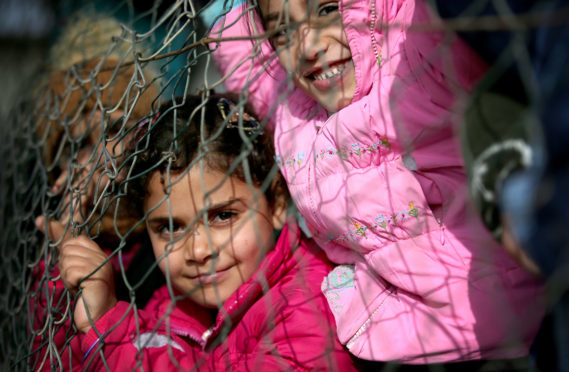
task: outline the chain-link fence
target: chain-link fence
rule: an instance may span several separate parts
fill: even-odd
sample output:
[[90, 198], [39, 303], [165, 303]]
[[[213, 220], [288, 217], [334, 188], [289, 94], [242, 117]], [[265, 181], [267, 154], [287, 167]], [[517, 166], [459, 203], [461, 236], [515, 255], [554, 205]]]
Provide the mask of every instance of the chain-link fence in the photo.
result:
[[[405, 369], [401, 362], [416, 364], [459, 361], [467, 364], [436, 365], [428, 368], [487, 370], [555, 366], [555, 348], [568, 330], [555, 340], [543, 326], [531, 358], [526, 357], [546, 309], [542, 280], [523, 273], [503, 250], [505, 205], [497, 196], [510, 175], [533, 167], [549, 144], [540, 123], [549, 87], [539, 84], [565, 74], [566, 65], [537, 63], [544, 30], [562, 35], [569, 26], [569, 8], [554, 1], [543, 6], [504, 2], [386, 2], [378, 1], [308, 2], [291, 0], [276, 7], [274, 2], [209, 5], [204, 1], [118, 3], [104, 9], [88, 4], [67, 16], [43, 68], [8, 119], [0, 157], [2, 270], [0, 363], [3, 369], [28, 370], [175, 368], [182, 370], [247, 368], [261, 370], [306, 368], [378, 370]], [[282, 227], [283, 211], [288, 211], [287, 238], [294, 241], [292, 252], [281, 252], [273, 231]], [[563, 62], [567, 49], [562, 36], [546, 49]], [[559, 279], [560, 269], [545, 270], [542, 259], [537, 265], [524, 257], [530, 268]], [[314, 240], [293, 238], [295, 225]], [[198, 260], [196, 250], [201, 240], [210, 249]], [[311, 248], [311, 243], [324, 249], [333, 266]], [[289, 187], [292, 202], [280, 182], [279, 167]], [[552, 301], [558, 302], [565, 288], [561, 284]], [[238, 276], [219, 273], [234, 266]], [[379, 364], [365, 360], [394, 360], [398, 363]], [[482, 226], [476, 208], [494, 237]], [[183, 253], [183, 246], [193, 246], [193, 253]], [[262, 252], [244, 250], [251, 245]]]

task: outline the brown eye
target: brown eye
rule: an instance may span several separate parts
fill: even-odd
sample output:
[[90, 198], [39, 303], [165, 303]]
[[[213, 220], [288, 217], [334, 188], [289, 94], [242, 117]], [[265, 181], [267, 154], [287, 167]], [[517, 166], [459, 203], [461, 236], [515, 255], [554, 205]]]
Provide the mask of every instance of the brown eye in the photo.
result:
[[232, 211], [227, 211], [223, 210], [225, 211], [220, 211], [214, 214], [216, 215], [212, 216], [211, 221], [213, 223], [226, 223], [230, 221], [235, 217], [237, 216], [237, 213]]
[[173, 223], [171, 227], [170, 224], [164, 224], [157, 227], [156, 230], [160, 236], [164, 239], [168, 239], [172, 236], [176, 237], [177, 236], [184, 232], [184, 227], [176, 223]]
[[319, 16], [324, 17], [336, 12], [339, 10], [338, 3], [334, 2], [333, 3], [329, 3], [321, 5], [318, 9], [318, 14]]
[[285, 25], [280, 25], [274, 29], [274, 33], [271, 37], [271, 43], [275, 46], [280, 46], [284, 45], [288, 42], [289, 36], [290, 28]]

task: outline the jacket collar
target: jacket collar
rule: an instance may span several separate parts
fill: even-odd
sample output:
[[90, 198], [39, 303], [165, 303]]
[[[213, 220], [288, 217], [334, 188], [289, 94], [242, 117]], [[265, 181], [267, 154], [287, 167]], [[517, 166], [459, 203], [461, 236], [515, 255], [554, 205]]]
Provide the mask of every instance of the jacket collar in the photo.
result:
[[352, 102], [356, 102], [370, 92], [373, 83], [376, 79], [373, 77], [380, 72], [373, 51], [381, 52], [380, 37], [377, 31], [378, 26], [382, 21], [382, 13], [369, 3], [375, 3], [376, 0], [342, 0], [339, 4], [345, 32], [347, 37], [354, 64], [356, 84], [356, 88]]
[[271, 288], [295, 265], [291, 259], [294, 249], [299, 245], [300, 239], [300, 232], [295, 228], [291, 228], [287, 223], [284, 227], [279, 236], [274, 249], [267, 253], [266, 257], [261, 262], [259, 268], [252, 277], [247, 281], [235, 292], [228, 298], [218, 313], [214, 326], [209, 329], [210, 333], [207, 337], [205, 341], [204, 349], [210, 349], [218, 345], [221, 340], [218, 337], [225, 328], [228, 333], [239, 322], [250, 307], [263, 295], [264, 291], [265, 283]]

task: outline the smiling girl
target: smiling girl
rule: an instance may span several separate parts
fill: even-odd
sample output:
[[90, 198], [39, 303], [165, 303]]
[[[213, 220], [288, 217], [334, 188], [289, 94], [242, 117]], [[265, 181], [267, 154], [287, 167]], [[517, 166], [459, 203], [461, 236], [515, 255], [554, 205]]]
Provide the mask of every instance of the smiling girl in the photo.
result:
[[[430, 363], [526, 357], [545, 310], [541, 282], [527, 274], [513, 262], [482, 224], [468, 198], [462, 156], [454, 133], [465, 97], [487, 66], [436, 17], [422, 0], [263, 0], [253, 3], [229, 2], [235, 7], [218, 18], [209, 36], [222, 40], [210, 46], [228, 90], [239, 93], [246, 86], [249, 101], [261, 117], [268, 117], [275, 128], [276, 157], [292, 196], [316, 241], [338, 266], [321, 285], [335, 317], [340, 340], [356, 356], [370, 360]], [[243, 36], [258, 36], [267, 31], [266, 37], [242, 41]], [[215, 3], [202, 14], [215, 15]]]
[[116, 301], [108, 256], [91, 240], [81, 237], [68, 239], [61, 245], [59, 266], [63, 283], [72, 292], [80, 291], [73, 318], [75, 325], [84, 335], [81, 340], [82, 368], [121, 370], [222, 370], [353, 370], [352, 359], [336, 339], [333, 318], [319, 289], [321, 282], [332, 268], [323, 255], [306, 241], [292, 222], [286, 223], [287, 189], [275, 168], [268, 136], [262, 134], [258, 122], [224, 97], [211, 97], [204, 103], [197, 97], [187, 97], [183, 103], [166, 105], [153, 118], [140, 122], [135, 133], [136, 145], [131, 157], [135, 161], [127, 182], [134, 210], [144, 215], [157, 263], [166, 278], [167, 285], [157, 290], [144, 310], [135, 310], [132, 304]]

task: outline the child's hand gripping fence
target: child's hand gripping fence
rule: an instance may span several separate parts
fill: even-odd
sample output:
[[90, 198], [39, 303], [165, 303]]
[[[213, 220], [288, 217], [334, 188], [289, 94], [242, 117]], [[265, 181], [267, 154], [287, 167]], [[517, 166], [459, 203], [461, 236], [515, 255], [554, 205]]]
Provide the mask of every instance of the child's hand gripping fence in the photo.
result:
[[[162, 104], [175, 98], [196, 94], [207, 100], [212, 90], [225, 91], [224, 82], [236, 93], [237, 112], [258, 92], [271, 87], [270, 104], [249, 101], [260, 114], [260, 126], [272, 125], [279, 104], [286, 104], [288, 95], [298, 94], [293, 85], [294, 76], [275, 69], [278, 59], [265, 42], [302, 28], [283, 20], [272, 32], [255, 31], [255, 22], [247, 10], [242, 11], [253, 36], [224, 36], [223, 30], [232, 25], [223, 18], [237, 2], [224, 4], [214, 12], [200, 1], [179, 1], [144, 7], [124, 2], [110, 13], [121, 21], [112, 21], [108, 14], [80, 13], [72, 34], [63, 38], [51, 54], [48, 71], [38, 78], [33, 91], [15, 111], [1, 148], [0, 243], [2, 262], [0, 300], [0, 364], [3, 370], [64, 370], [89, 367], [99, 357], [98, 367], [112, 369], [103, 350], [108, 334], [130, 322], [133, 326], [132, 338], [138, 342], [135, 367], [143, 366], [149, 349], [139, 345], [167, 345], [164, 360], [183, 371], [209, 367], [204, 356], [187, 365], [175, 355], [182, 342], [192, 343], [191, 337], [175, 335], [166, 319], [173, 309], [164, 311], [155, 322], [147, 320], [156, 314], [129, 317], [148, 303], [153, 292], [165, 284], [168, 299], [184, 299], [160, 271], [145, 230], [149, 213], [141, 200], [134, 203], [128, 187], [146, 174], [132, 174], [138, 155], [154, 145], [140, 129], [141, 123], [152, 124]], [[544, 9], [491, 6], [482, 1], [456, 9], [436, 0], [432, 5], [447, 19], [446, 23], [420, 22], [410, 27], [414, 32], [457, 31], [492, 65], [471, 98], [467, 93], [461, 103], [470, 105], [464, 121], [447, 123], [442, 130], [436, 123], [414, 138], [394, 144], [383, 134], [368, 143], [356, 142], [343, 146], [310, 149], [286, 155], [277, 152], [275, 159], [285, 175], [309, 164], [326, 169], [326, 162], [345, 162], [371, 161], [396, 149], [407, 155], [402, 163], [410, 172], [420, 170], [421, 160], [413, 156], [417, 145], [428, 147], [428, 139], [449, 128], [463, 131], [463, 150], [473, 199], [487, 225], [498, 237], [502, 235], [496, 188], [510, 173], [528, 167], [526, 152], [543, 135], [531, 114], [517, 110], [544, 103], [532, 94], [548, 90], [536, 84], [536, 61], [526, 41], [550, 24], [566, 31], [569, 21], [568, 10], [560, 5], [553, 16]], [[410, 200], [390, 216], [379, 211], [367, 220], [356, 220], [347, 215], [337, 233], [328, 234], [309, 223], [305, 230], [319, 241], [357, 248], [360, 241], [377, 238], [383, 244], [389, 233], [420, 217], [423, 212]], [[116, 298], [123, 303], [122, 311], [104, 331], [89, 339], [74, 325], [74, 314], [81, 313], [85, 330], [94, 324], [89, 311], [76, 311], [83, 287], [110, 266]], [[79, 279], [74, 290], [66, 290], [59, 270], [60, 250], [64, 242], [77, 237], [93, 238], [107, 258], [94, 265], [93, 273]], [[231, 56], [218, 74], [211, 53], [223, 43], [235, 42], [251, 38], [249, 54]], [[415, 77], [429, 75], [432, 62], [448, 51], [444, 44], [411, 74]], [[230, 172], [241, 164], [248, 184], [253, 187], [247, 161], [250, 149], [245, 145]], [[516, 123], [498, 132], [487, 121], [509, 123], [500, 109], [513, 109]], [[389, 65], [390, 56], [373, 47], [367, 53], [381, 66]], [[512, 100], [496, 109], [493, 105], [496, 92]], [[213, 347], [223, 343], [233, 324], [226, 324]], [[294, 111], [291, 115], [321, 116], [324, 111]], [[504, 159], [487, 158], [500, 143]], [[258, 86], [264, 73], [274, 78], [263, 87]], [[236, 73], [246, 82], [240, 87], [233, 85]], [[207, 140], [195, 164], [207, 156]], [[394, 110], [390, 114], [405, 118], [408, 113]], [[316, 209], [329, 208], [321, 197]], [[278, 322], [269, 308], [267, 321]], [[216, 365], [232, 369], [230, 360]], [[491, 110], [483, 121], [479, 116], [484, 110]], [[163, 185], [166, 193], [173, 185], [168, 181]], [[410, 129], [401, 124], [401, 137]], [[161, 162], [173, 161], [166, 152]], [[167, 337], [139, 337], [154, 333]], [[207, 221], [201, 214], [193, 222]], [[525, 359], [513, 363], [524, 368]], [[199, 19], [205, 8], [207, 21]], [[152, 332], [140, 331], [150, 324]], [[336, 303], [328, 297], [333, 312]], [[493, 46], [480, 40], [497, 41]], [[243, 126], [243, 114], [237, 121]], [[262, 187], [271, 187], [268, 179]], [[358, 368], [368, 368], [365, 361]], [[293, 197], [299, 188], [294, 184]], [[562, 69], [567, 65], [550, 65]]]

